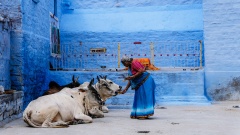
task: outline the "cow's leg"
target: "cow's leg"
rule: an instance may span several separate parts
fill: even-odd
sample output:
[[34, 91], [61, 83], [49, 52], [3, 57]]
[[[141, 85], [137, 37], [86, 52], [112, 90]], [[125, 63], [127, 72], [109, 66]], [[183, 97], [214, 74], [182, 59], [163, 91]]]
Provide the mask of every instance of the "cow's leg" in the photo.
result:
[[[102, 110], [101, 110], [97, 107], [93, 107], [93, 108], [89, 110], [89, 114], [91, 114], [89, 116], [93, 118], [103, 118], [104, 116], [104, 114]], [[101, 109], [102, 109], [102, 108], [101, 107]]]
[[106, 105], [103, 105], [102, 108], [102, 112], [104, 113], [108, 113], [109, 111], [109, 110]]
[[69, 127], [68, 123], [61, 121], [56, 121], [58, 122], [49, 123], [49, 126], [55, 128], [68, 127]]
[[74, 117], [75, 119], [73, 124], [81, 124], [88, 123], [92, 123], [92, 118], [84, 114], [76, 114]]
[[49, 114], [44, 122], [43, 121], [42, 127], [48, 127], [55, 128], [64, 127], [68, 127], [68, 124], [60, 120], [56, 122], [52, 123], [53, 119], [57, 116], [58, 112], [59, 111], [55, 110], [53, 112]]

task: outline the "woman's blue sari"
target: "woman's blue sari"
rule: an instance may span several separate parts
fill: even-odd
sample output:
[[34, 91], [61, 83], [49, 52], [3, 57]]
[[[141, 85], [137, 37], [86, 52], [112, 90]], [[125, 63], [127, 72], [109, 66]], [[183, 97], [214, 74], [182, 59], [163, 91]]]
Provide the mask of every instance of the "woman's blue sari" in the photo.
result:
[[[135, 91], [134, 100], [132, 110], [130, 117], [133, 118], [146, 118], [153, 115], [154, 114], [155, 96], [155, 88], [156, 86], [154, 81], [150, 74], [151, 73], [145, 72], [138, 77], [131, 80], [130, 79], [131, 84], [131, 88], [136, 90]], [[130, 76], [132, 75], [131, 70], [129, 67], [128, 73]]]

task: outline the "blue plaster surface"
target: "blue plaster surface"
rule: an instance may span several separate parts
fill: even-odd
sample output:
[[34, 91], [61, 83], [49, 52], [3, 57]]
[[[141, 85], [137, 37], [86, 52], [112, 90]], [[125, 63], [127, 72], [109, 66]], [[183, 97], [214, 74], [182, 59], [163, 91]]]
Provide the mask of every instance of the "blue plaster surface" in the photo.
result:
[[238, 79], [240, 76], [240, 60], [239, 53], [240, 33], [238, 32], [240, 20], [239, 19], [240, 3], [238, 0], [224, 1], [212, 1], [204, 0], [203, 3], [204, 26], [205, 58], [205, 88], [209, 95], [212, 100], [239, 100], [240, 98], [239, 92], [240, 84], [240, 80]]
[[10, 73], [10, 39], [9, 26], [6, 24], [9, 22], [3, 23], [5, 22], [0, 22], [0, 85], [3, 86], [5, 90], [11, 88]]
[[126, 0], [120, 0], [122, 1], [114, 0], [108, 0], [100, 1], [90, 0], [86, 1], [78, 0], [63, 0], [64, 6], [67, 9], [80, 9], [78, 8], [85, 9], [89, 9], [96, 8], [94, 9], [101, 8], [111, 8], [116, 7], [114, 8], [129, 7], [138, 7], [153, 6], [157, 6], [176, 5], [187, 5], [198, 4], [202, 4], [202, 0], [164, 0], [165, 1], [153, 0], [149, 1], [143, 0], [130, 0], [132, 1]]
[[152, 31], [130, 32], [125, 33], [117, 32], [102, 32], [104, 33], [98, 32], [81, 32], [77, 33], [67, 32], [61, 32], [61, 41], [63, 44], [72, 43], [78, 43], [78, 45], [80, 41], [85, 42], [127, 42], [143, 41], [141, 42], [148, 41], [178, 41], [199, 40], [203, 40], [203, 31], [201, 30], [194, 30], [190, 31]]
[[[47, 78], [47, 73], [49, 66], [49, 62], [50, 52], [49, 48], [50, 38], [50, 22], [49, 20], [50, 12], [54, 13], [54, 5], [53, 1], [49, 1], [45, 0], [38, 3], [34, 3], [33, 1], [21, 1], [21, 4], [19, 4], [19, 10], [21, 10], [22, 16], [21, 23], [11, 33], [11, 74], [12, 88], [18, 90], [24, 91], [24, 109], [28, 103], [33, 100], [40, 96], [45, 80]], [[61, 16], [60, 12], [62, 11], [60, 7], [61, 3], [59, 1], [58, 6], [59, 17]]]
[[84, 31], [101, 32], [130, 32], [149, 31], [153, 30], [158, 31], [185, 31], [198, 30], [202, 30], [203, 26], [202, 19], [202, 9], [201, 5], [193, 5], [182, 8], [176, 6], [174, 7], [145, 7], [140, 8], [108, 9], [101, 10], [95, 9], [85, 11], [84, 9], [80, 10], [75, 10], [70, 14], [63, 14], [62, 16], [61, 31], [76, 32]]
[[[201, 1], [181, 2], [174, 4], [169, 1], [168, 5], [162, 4], [165, 2], [154, 1], [147, 3], [145, 1], [146, 6], [139, 6], [139, 1], [123, 2], [127, 5], [122, 8], [111, 7], [105, 8], [101, 7], [101, 2], [96, 3], [92, 1], [84, 2], [77, 3], [77, 1], [69, 1], [74, 3], [74, 10], [63, 10], [60, 27], [61, 33], [61, 42], [66, 43], [78, 42], [82, 41], [89, 42], [104, 42], [108, 41], [112, 42], [135, 41], [149, 41], [194, 40], [202, 40], [203, 34], [203, 21], [202, 8]], [[88, 2], [92, 4], [93, 7], [86, 8]], [[106, 2], [107, 3], [116, 2], [111, 0]], [[98, 8], [95, 7], [98, 3]], [[134, 6], [129, 6], [135, 4]]]
[[23, 37], [22, 33], [18, 31], [18, 32], [13, 31], [9, 34], [11, 34], [11, 62], [10, 60], [11, 68], [11, 79], [12, 83], [11, 85], [12, 89], [18, 90], [22, 90], [23, 91], [24, 89], [23, 84], [24, 86], [23, 79], [23, 73], [22, 73], [24, 66], [23, 68], [24, 59], [23, 61], [24, 55], [24, 51], [23, 53], [24, 48], [22, 47]]
[[[198, 43], [199, 40], [203, 40], [203, 23], [202, 6], [201, 1], [179, 1], [174, 4], [169, 1], [165, 2], [153, 1], [149, 2], [143, 1], [120, 2], [125, 5], [121, 7], [110, 7], [101, 6], [102, 2], [95, 3], [94, 1], [83, 2], [71, 1], [66, 1], [68, 6], [65, 5], [61, 19], [60, 29], [61, 31], [61, 43], [63, 48], [70, 45], [74, 45], [77, 50], [83, 51], [83, 53], [80, 52], [81, 57], [63, 58], [73, 62], [68, 65], [73, 65], [76, 59], [80, 62], [82, 58], [86, 64], [81, 63], [80, 68], [99, 68], [102, 64], [110, 68], [117, 68], [117, 42], [121, 43], [121, 56], [125, 54], [129, 55], [134, 58], [139, 57], [151, 58], [149, 43], [152, 42], [159, 42], [166, 41], [168, 42], [185, 41], [184, 46], [188, 46], [190, 41], [194, 41]], [[186, 66], [191, 67], [199, 67], [199, 63], [200, 58], [188, 57], [189, 60], [184, 60], [187, 58], [177, 58], [180, 60], [175, 60], [176, 57], [171, 56], [166, 59], [163, 57], [159, 57], [159, 55], [167, 52], [159, 52], [163, 46], [160, 42], [160, 44], [154, 44], [156, 57], [155, 56], [156, 61], [154, 64], [158, 67], [182, 67]], [[100, 48], [102, 47], [107, 48], [107, 52], [99, 57], [98, 55], [88, 55], [90, 48]], [[132, 42], [139, 41], [143, 43], [143, 44], [136, 47], [132, 44], [123, 45], [123, 42], [134, 43]], [[109, 0], [104, 4], [109, 5], [115, 3], [115, 1]], [[82, 42], [86, 49], [79, 48], [79, 43]], [[170, 55], [177, 53], [189, 53], [180, 51], [176, 52], [172, 51]], [[116, 42], [116, 44], [107, 45], [107, 42]], [[101, 42], [104, 44], [94, 44], [95, 42]], [[114, 56], [112, 57], [103, 57], [103, 55]], [[91, 6], [87, 6], [87, 3], [91, 3]], [[91, 42], [92, 44], [88, 44], [85, 42]], [[74, 68], [74, 66], [70, 66], [69, 68]]]
[[159, 31], [184, 31], [201, 30], [203, 29], [202, 16], [202, 9], [201, 5], [193, 5], [189, 6], [176, 6], [158, 7], [124, 8], [119, 9], [115, 8], [107, 9], [75, 9], [73, 12], [62, 15], [61, 30], [63, 32], [67, 31], [68, 32], [73, 32], [75, 33], [83, 31], [88, 32], [88, 31], [93, 32], [131, 32], [152, 31], [150, 30]]

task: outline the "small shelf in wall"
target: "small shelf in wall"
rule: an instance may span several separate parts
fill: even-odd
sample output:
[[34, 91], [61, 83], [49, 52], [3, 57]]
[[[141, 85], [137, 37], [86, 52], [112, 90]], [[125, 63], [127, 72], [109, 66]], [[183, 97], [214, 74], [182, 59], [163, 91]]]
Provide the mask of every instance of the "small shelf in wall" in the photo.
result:
[[91, 48], [90, 51], [90, 53], [106, 53], [106, 48]]

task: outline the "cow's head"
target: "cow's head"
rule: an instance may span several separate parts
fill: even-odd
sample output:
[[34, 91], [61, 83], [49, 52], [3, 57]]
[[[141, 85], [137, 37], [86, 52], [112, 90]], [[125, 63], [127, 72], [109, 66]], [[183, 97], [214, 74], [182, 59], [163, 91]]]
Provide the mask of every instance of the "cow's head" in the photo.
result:
[[78, 79], [80, 77], [75, 78], [73, 74], [72, 78], [72, 82], [68, 84], [60, 86], [57, 82], [53, 81], [52, 80], [49, 84], [49, 89], [58, 89], [59, 91], [64, 88], [66, 87], [71, 88], [79, 87], [80, 86], [80, 82], [79, 84]]
[[113, 96], [115, 96], [120, 92], [122, 87], [112, 81], [108, 79], [107, 80], [107, 76], [102, 76], [104, 77], [100, 76], [101, 77], [97, 76], [97, 78], [98, 82], [96, 83], [95, 87], [98, 91], [101, 97], [104, 101], [109, 98]]
[[90, 116], [95, 118], [99, 118], [104, 117], [104, 115], [102, 111], [101, 112], [101, 108], [104, 102], [102, 100], [97, 90], [93, 87], [94, 79], [93, 79], [89, 82], [91, 83], [87, 82], [84, 83], [80, 86], [87, 86], [88, 89], [85, 102], [85, 106]]
[[78, 79], [80, 77], [75, 78], [73, 74], [72, 81], [72, 82], [66, 85], [60, 86], [57, 82], [53, 81], [52, 80], [49, 84], [49, 89], [46, 91], [45, 91], [43, 95], [48, 95], [56, 93], [60, 91], [64, 88], [66, 87], [69, 88], [75, 88], [80, 86], [80, 82], [79, 84]]
[[66, 87], [73, 88], [81, 86], [80, 85], [79, 81], [78, 83], [78, 78], [80, 77], [75, 78], [73, 74], [72, 78], [72, 82], [66, 85]]

